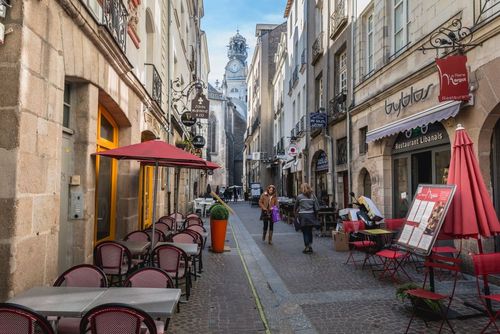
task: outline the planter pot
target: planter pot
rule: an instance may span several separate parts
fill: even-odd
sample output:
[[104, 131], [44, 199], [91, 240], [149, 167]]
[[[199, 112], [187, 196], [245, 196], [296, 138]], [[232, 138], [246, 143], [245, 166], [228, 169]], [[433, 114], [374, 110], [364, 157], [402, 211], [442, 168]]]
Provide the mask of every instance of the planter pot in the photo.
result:
[[211, 246], [211, 250], [216, 253], [220, 253], [224, 252], [224, 246], [226, 235], [227, 224], [227, 220], [210, 220], [210, 224]]
[[411, 299], [412, 307], [413, 307], [415, 311], [415, 315], [419, 316], [418, 317], [427, 321], [434, 321], [442, 319], [442, 315], [437, 311], [430, 308], [423, 300], [419, 299]]

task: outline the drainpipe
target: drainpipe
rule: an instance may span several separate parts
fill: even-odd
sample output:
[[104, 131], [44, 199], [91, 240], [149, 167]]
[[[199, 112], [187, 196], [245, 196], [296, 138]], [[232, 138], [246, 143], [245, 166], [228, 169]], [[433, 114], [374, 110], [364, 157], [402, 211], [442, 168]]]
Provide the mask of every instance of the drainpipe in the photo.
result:
[[[171, 38], [172, 34], [171, 27], [171, 14], [172, 10], [171, 1], [173, 0], [167, 0], [168, 15], [168, 19], [167, 25], [168, 29], [167, 40], [167, 55], [168, 53], [167, 62], [167, 100], [168, 98], [167, 109], [168, 126], [167, 137], [167, 142], [170, 143], [171, 139], [172, 123], [171, 125], [172, 94], [171, 90], [172, 86], [171, 74], [172, 74], [171, 64], [172, 58]], [[171, 207], [171, 191], [170, 172], [170, 168], [166, 168], [166, 177], [167, 199], [167, 213], [169, 214], [172, 212]]]
[[[309, 102], [309, 80], [310, 74], [309, 57], [307, 57], [310, 53], [309, 46], [309, 19], [308, 21], [310, 9], [309, 11], [310, 2], [306, 0], [305, 25], [305, 34], [304, 32], [305, 40], [305, 45], [307, 63], [306, 66], [306, 86], [305, 103], [306, 109], [305, 113], [306, 119], [306, 132], [305, 136], [306, 140], [305, 150], [303, 150], [303, 178], [303, 182], [310, 183], [309, 152], [310, 139]], [[302, 89], [299, 87], [299, 91]], [[296, 57], [299, 55], [295, 55]]]
[[351, 123], [350, 110], [354, 103], [354, 73], [355, 75], [354, 66], [355, 49], [354, 47], [355, 43], [354, 40], [355, 36], [354, 29], [355, 31], [356, 11], [356, 0], [351, 0], [352, 7], [351, 16], [351, 43], [350, 50], [351, 48], [350, 63], [351, 70], [350, 95], [350, 105], [348, 108], [346, 117], [347, 127], [347, 153], [348, 175], [348, 187], [349, 191], [352, 191], [352, 181], [351, 158]]
[[[335, 202], [335, 198], [334, 175], [334, 161], [333, 163], [334, 155], [333, 149], [334, 151], [333, 139], [330, 135], [330, 129], [327, 121], [325, 132], [326, 149], [327, 151], [328, 163], [327, 186], [327, 192], [330, 197], [331, 195], [332, 202]], [[325, 50], [326, 62], [326, 78], [325, 87], [326, 91], [325, 98], [325, 111], [328, 115], [328, 105], [330, 100], [329, 96], [330, 78], [330, 56], [328, 50], [329, 50], [330, 36], [330, 14], [331, 12], [330, 1], [327, 1], [327, 21], [326, 19], [327, 29]]]

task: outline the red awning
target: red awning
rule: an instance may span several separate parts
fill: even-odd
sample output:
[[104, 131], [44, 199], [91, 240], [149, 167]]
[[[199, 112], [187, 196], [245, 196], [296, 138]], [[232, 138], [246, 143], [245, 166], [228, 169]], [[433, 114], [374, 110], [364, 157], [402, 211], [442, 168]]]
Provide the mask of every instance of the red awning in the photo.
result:
[[[205, 161], [205, 165], [190, 163], [167, 162], [159, 162], [159, 166], [164, 167], [175, 167], [193, 169], [215, 170], [216, 169], [221, 168], [219, 165], [214, 163], [210, 161]], [[141, 161], [141, 164], [148, 165], [155, 165], [156, 161], [147, 160], [149, 161]]]
[[205, 160], [192, 154], [160, 140], [154, 140], [121, 147], [114, 149], [93, 153], [97, 155], [105, 156], [117, 159], [151, 161], [153, 165], [155, 162], [164, 163], [176, 163], [180, 164], [185, 163], [206, 166]]
[[489, 237], [500, 232], [500, 225], [492, 201], [484, 183], [478, 163], [473, 150], [473, 144], [469, 136], [463, 127], [460, 124], [457, 129], [451, 157], [448, 179], [447, 184], [455, 184], [457, 188], [453, 199], [441, 231], [443, 234], [456, 238], [468, 238]]

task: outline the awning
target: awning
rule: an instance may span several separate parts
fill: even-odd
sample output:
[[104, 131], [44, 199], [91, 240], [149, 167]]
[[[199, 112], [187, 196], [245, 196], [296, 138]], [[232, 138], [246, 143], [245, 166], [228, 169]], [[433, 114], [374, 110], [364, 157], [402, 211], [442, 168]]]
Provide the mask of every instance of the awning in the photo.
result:
[[295, 160], [291, 160], [287, 162], [286, 162], [284, 166], [283, 165], [282, 170], [290, 169]]
[[370, 142], [399, 133], [403, 131], [423, 126], [427, 124], [444, 120], [457, 115], [460, 109], [461, 101], [447, 101], [425, 110], [400, 120], [388, 124], [376, 129], [367, 132], [366, 142]]

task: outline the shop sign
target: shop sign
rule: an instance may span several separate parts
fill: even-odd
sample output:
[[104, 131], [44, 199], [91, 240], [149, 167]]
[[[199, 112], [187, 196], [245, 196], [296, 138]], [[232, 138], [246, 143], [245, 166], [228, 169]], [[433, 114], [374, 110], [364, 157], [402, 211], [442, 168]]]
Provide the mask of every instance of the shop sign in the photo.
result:
[[182, 124], [189, 127], [197, 123], [195, 122], [197, 121], [195, 117], [194, 118], [191, 112], [184, 112], [181, 116], [181, 120]]
[[202, 150], [200, 148], [196, 148], [195, 150], [194, 148], [194, 155], [195, 155], [201, 158], [203, 154]]
[[290, 157], [294, 157], [297, 156], [298, 152], [298, 149], [296, 145], [294, 144], [290, 144], [290, 146], [288, 148], [287, 153]]
[[470, 99], [469, 92], [468, 74], [467, 67], [467, 57], [464, 55], [453, 55], [442, 59], [436, 59], [436, 64], [438, 68], [440, 80], [440, 93], [438, 98], [440, 102], [453, 100], [462, 101], [467, 101]]
[[449, 138], [445, 130], [442, 126], [438, 125], [427, 125], [415, 129], [411, 129], [404, 132], [399, 135], [393, 147], [393, 154], [405, 152], [423, 148], [427, 147], [436, 146], [449, 143]]
[[198, 135], [194, 137], [193, 136], [192, 144], [194, 147], [200, 149], [204, 147], [206, 143], [205, 137]]
[[328, 124], [327, 119], [327, 114], [322, 112], [314, 112], [310, 114], [310, 126], [311, 130], [317, 129], [321, 129], [326, 128], [327, 124]]
[[399, 116], [403, 109], [413, 104], [426, 100], [433, 85], [431, 82], [426, 88], [422, 88], [417, 90], [415, 90], [413, 86], [410, 87], [410, 91], [406, 94], [403, 92], [400, 93], [400, 97], [398, 101], [392, 102], [388, 102], [388, 100], [385, 100], [385, 113], [388, 115], [392, 114], [396, 114], [396, 116]]
[[318, 157], [318, 158], [316, 162], [316, 171], [327, 171], [328, 169], [328, 158], [325, 152], [321, 152]]
[[192, 100], [191, 105], [191, 109], [192, 117], [199, 118], [203, 118], [208, 119], [209, 113], [209, 101], [206, 97], [202, 92], [201, 92], [196, 95], [196, 97]]

